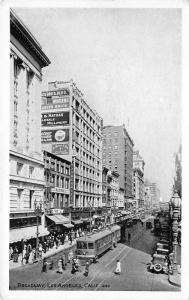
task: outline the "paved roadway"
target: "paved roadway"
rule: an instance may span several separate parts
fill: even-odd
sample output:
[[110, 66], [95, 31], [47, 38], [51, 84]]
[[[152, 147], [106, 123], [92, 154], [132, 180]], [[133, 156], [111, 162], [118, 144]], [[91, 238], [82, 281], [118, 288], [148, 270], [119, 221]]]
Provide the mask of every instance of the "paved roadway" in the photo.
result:
[[[46, 273], [41, 273], [41, 264], [26, 266], [16, 269], [10, 271], [10, 289], [39, 290], [86, 290], [102, 290], [106, 291], [110, 290], [127, 291], [178, 291], [180, 289], [169, 284], [167, 275], [163, 274], [155, 274], [148, 271], [148, 263], [150, 262], [151, 258], [150, 254], [139, 250], [134, 249], [126, 245], [120, 243], [114, 250], [110, 250], [101, 257], [97, 263], [90, 266], [89, 276], [87, 278], [83, 275], [84, 271], [84, 267], [82, 267], [82, 272], [74, 274], [76, 275], [71, 274], [71, 267], [69, 264], [63, 274], [56, 273], [56, 268], [53, 270]], [[121, 275], [114, 274], [117, 259], [121, 260], [122, 271]]]

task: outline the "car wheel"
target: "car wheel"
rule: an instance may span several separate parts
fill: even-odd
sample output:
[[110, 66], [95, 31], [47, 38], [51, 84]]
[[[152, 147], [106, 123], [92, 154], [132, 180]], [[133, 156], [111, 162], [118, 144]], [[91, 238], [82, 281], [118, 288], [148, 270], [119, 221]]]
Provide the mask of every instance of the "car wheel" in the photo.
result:
[[160, 273], [162, 270], [162, 265], [158, 263], [154, 265], [154, 268], [155, 272]]

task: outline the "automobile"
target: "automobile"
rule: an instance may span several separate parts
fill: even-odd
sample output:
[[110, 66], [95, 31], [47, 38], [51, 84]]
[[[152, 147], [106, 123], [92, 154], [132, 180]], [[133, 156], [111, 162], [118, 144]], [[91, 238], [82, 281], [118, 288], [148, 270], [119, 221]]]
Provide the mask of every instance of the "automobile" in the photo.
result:
[[159, 254], [164, 255], [168, 255], [169, 254], [169, 250], [167, 249], [158, 247], [156, 250], [156, 253]]
[[160, 238], [159, 242], [161, 243], [165, 243], [169, 244], [169, 239], [165, 238], [167, 239], [164, 238]]
[[159, 254], [155, 253], [154, 255], [153, 253], [152, 260], [150, 266], [150, 270], [153, 271], [155, 271], [157, 273], [164, 272], [162, 273], [167, 273], [168, 271], [168, 260], [166, 255]]
[[156, 246], [158, 248], [169, 249], [169, 243], [157, 243]]

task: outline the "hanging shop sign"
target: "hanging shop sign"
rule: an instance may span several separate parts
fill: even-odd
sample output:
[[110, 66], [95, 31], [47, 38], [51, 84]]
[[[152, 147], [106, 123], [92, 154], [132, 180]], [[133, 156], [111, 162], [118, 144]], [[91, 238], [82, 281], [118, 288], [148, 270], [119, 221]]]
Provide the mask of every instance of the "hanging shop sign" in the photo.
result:
[[69, 141], [69, 129], [58, 129], [56, 130], [42, 130], [41, 138], [42, 142], [43, 143], [60, 142], [65, 142]]
[[74, 203], [74, 163], [71, 163], [70, 170], [70, 205], [71, 207]]
[[50, 112], [48, 113], [42, 113], [42, 118], [41, 120], [42, 126], [52, 126], [57, 125], [55, 126], [64, 125], [69, 125], [69, 112]]

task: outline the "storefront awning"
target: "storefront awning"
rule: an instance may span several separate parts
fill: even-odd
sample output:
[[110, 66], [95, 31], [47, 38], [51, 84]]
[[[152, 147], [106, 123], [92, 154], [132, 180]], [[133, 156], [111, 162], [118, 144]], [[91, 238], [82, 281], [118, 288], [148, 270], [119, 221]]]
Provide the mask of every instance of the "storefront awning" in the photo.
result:
[[85, 223], [90, 222], [90, 219], [86, 218], [83, 218], [81, 219], [83, 223], [84, 221]]
[[[36, 238], [37, 236], [37, 226], [30, 226], [32, 227], [27, 227], [18, 229], [14, 229], [10, 230], [9, 237], [9, 242], [12, 243], [20, 241], [23, 239], [23, 240], [27, 240], [32, 238]], [[49, 231], [41, 225], [40, 224], [38, 228], [39, 230], [39, 236], [44, 236], [49, 234]]]
[[122, 216], [123, 215], [127, 215], [129, 213], [126, 211], [121, 211]]
[[72, 220], [72, 223], [75, 225], [79, 225], [83, 224], [83, 221], [81, 220]]
[[49, 215], [45, 216], [47, 217], [57, 225], [61, 225], [61, 224], [63, 225], [71, 222], [70, 221], [70, 220], [62, 215]]
[[73, 228], [75, 226], [70, 223], [64, 223], [63, 226], [67, 228]]

